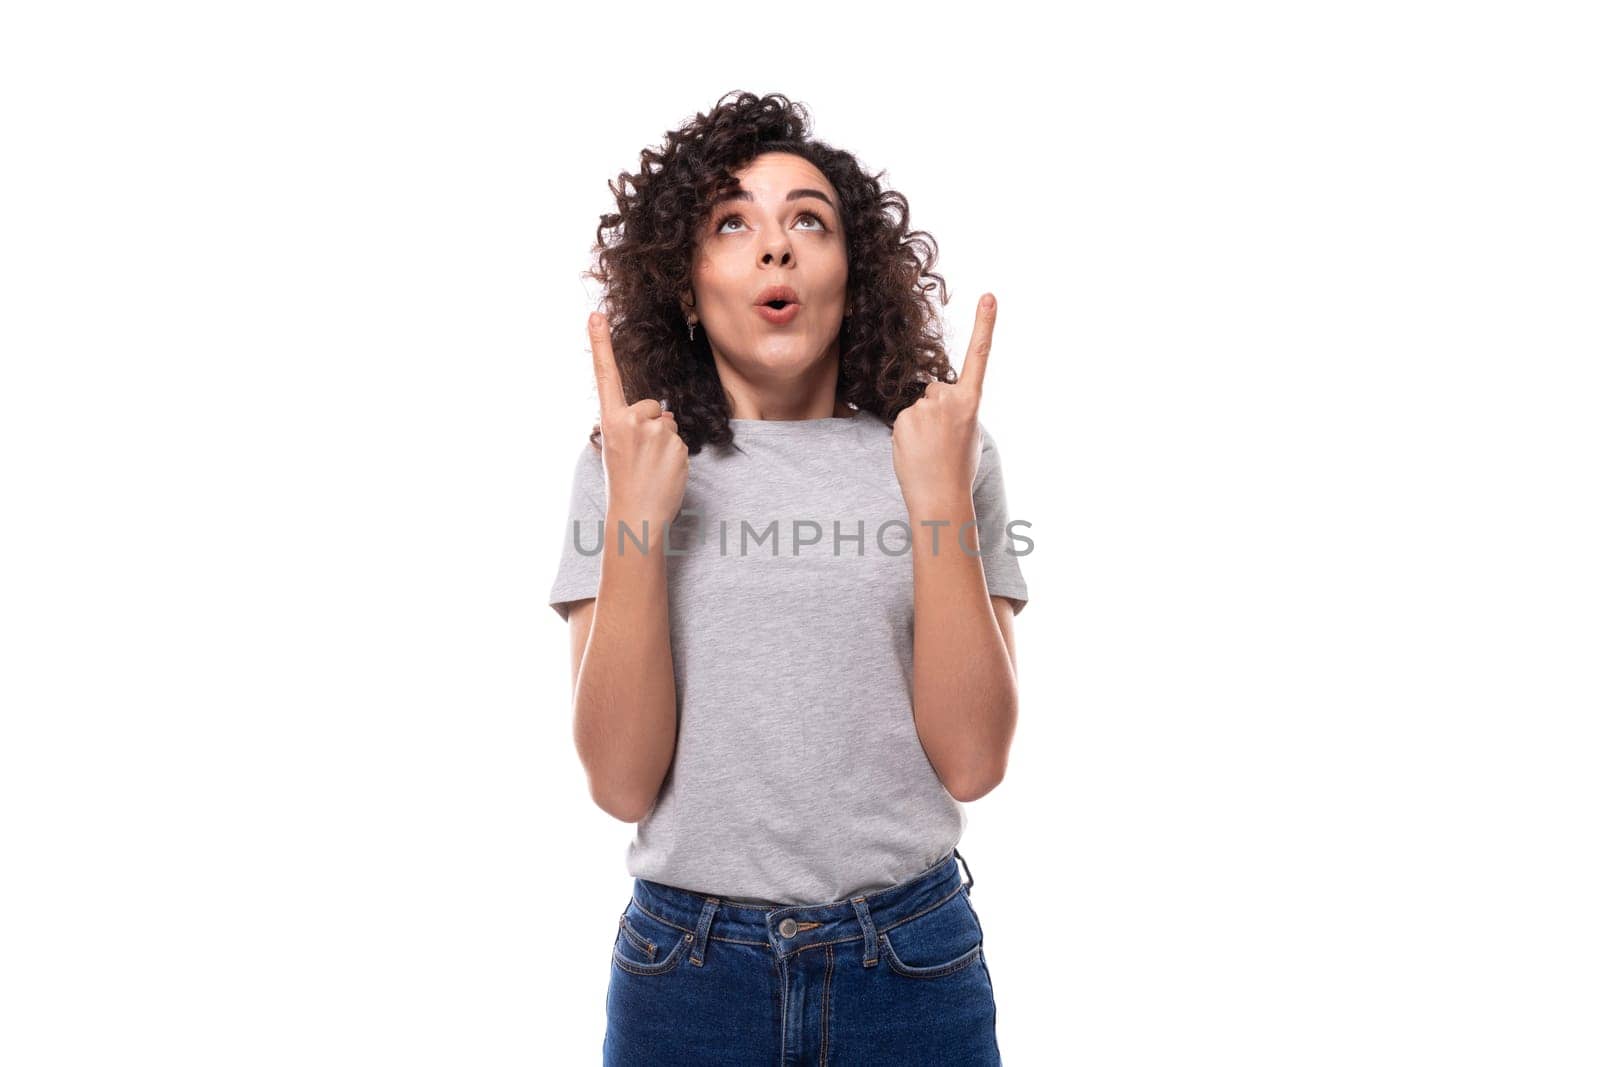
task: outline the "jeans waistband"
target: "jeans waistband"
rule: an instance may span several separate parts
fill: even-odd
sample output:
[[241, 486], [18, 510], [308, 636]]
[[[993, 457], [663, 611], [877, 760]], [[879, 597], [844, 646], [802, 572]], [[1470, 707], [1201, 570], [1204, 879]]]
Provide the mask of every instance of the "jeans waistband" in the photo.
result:
[[932, 909], [973, 884], [969, 869], [965, 884], [960, 875], [967, 862], [954, 848], [929, 869], [899, 885], [829, 903], [801, 905], [757, 905], [739, 904], [636, 877], [632, 899], [641, 909], [661, 920], [694, 933], [691, 958], [699, 958], [708, 939], [770, 945], [781, 958], [819, 944], [865, 940], [866, 959], [875, 962], [878, 933]]

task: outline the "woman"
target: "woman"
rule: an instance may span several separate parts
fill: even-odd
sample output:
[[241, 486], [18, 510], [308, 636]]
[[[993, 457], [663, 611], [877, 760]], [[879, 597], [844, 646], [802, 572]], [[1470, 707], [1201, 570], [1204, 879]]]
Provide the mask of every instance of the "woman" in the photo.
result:
[[999, 784], [1014, 728], [1017, 703], [1011, 617], [1028, 598], [1007, 525], [999, 452], [976, 416], [996, 312], [985, 299], [960, 376], [945, 357], [930, 292], [936, 244], [908, 228], [907, 204], [843, 152], [809, 139], [805, 108], [782, 97], [736, 93], [674, 133], [613, 189], [620, 210], [601, 219], [596, 277], [606, 286], [608, 315], [589, 320], [601, 419], [577, 458], [564, 551], [549, 601], [571, 627], [576, 744], [597, 805], [639, 828], [626, 856], [634, 884], [613, 944], [605, 1064], [996, 1064], [995, 1005], [979, 924], [954, 850], [967, 821], [961, 807]]

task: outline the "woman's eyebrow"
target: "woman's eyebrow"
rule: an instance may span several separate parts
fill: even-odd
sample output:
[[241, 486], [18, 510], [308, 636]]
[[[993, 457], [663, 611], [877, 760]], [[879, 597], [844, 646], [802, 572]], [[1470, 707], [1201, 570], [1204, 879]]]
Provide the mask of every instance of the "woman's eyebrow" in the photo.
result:
[[[798, 188], [790, 191], [785, 198], [786, 202], [808, 197], [819, 199], [837, 212], [837, 209], [830, 198], [822, 191], [810, 188]], [[746, 190], [741, 189], [725, 194], [714, 201], [713, 206], [730, 200], [747, 201], [754, 201], [753, 194]]]

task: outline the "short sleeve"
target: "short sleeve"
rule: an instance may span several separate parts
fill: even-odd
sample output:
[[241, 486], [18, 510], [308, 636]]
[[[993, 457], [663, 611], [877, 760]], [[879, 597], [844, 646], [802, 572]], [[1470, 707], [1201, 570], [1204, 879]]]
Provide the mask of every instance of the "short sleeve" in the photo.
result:
[[596, 596], [598, 591], [606, 509], [606, 494], [603, 463], [600, 452], [585, 440], [573, 471], [569, 503], [562, 533], [561, 549], [555, 577], [549, 596], [549, 603], [563, 621], [567, 620], [573, 603]]
[[988, 591], [992, 596], [1004, 596], [1013, 600], [1015, 613], [1020, 614], [1029, 596], [1019, 560], [1021, 555], [1032, 550], [1032, 540], [1026, 536], [1026, 526], [1019, 521], [1014, 532], [1008, 531], [1010, 521], [1000, 454], [995, 439], [980, 421], [982, 450], [973, 492], [974, 512], [978, 525], [981, 554]]

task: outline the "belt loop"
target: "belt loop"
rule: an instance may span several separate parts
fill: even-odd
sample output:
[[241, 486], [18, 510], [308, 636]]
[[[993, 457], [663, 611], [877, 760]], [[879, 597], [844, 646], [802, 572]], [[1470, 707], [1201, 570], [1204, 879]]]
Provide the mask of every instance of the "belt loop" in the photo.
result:
[[877, 950], [878, 937], [875, 926], [869, 910], [865, 903], [865, 896], [850, 898], [860, 921], [864, 932], [865, 950], [863, 961], [863, 967], [873, 967], [878, 963]]
[[960, 854], [959, 849], [953, 849], [954, 856], [958, 859], [962, 868], [966, 871], [967, 880], [965, 887], [969, 895], [972, 887], [976, 882], [964, 857]]
[[703, 959], [712, 917], [719, 905], [719, 898], [707, 897], [695, 932], [689, 935], [692, 945], [689, 957], [690, 962], [697, 966], [703, 966]]

